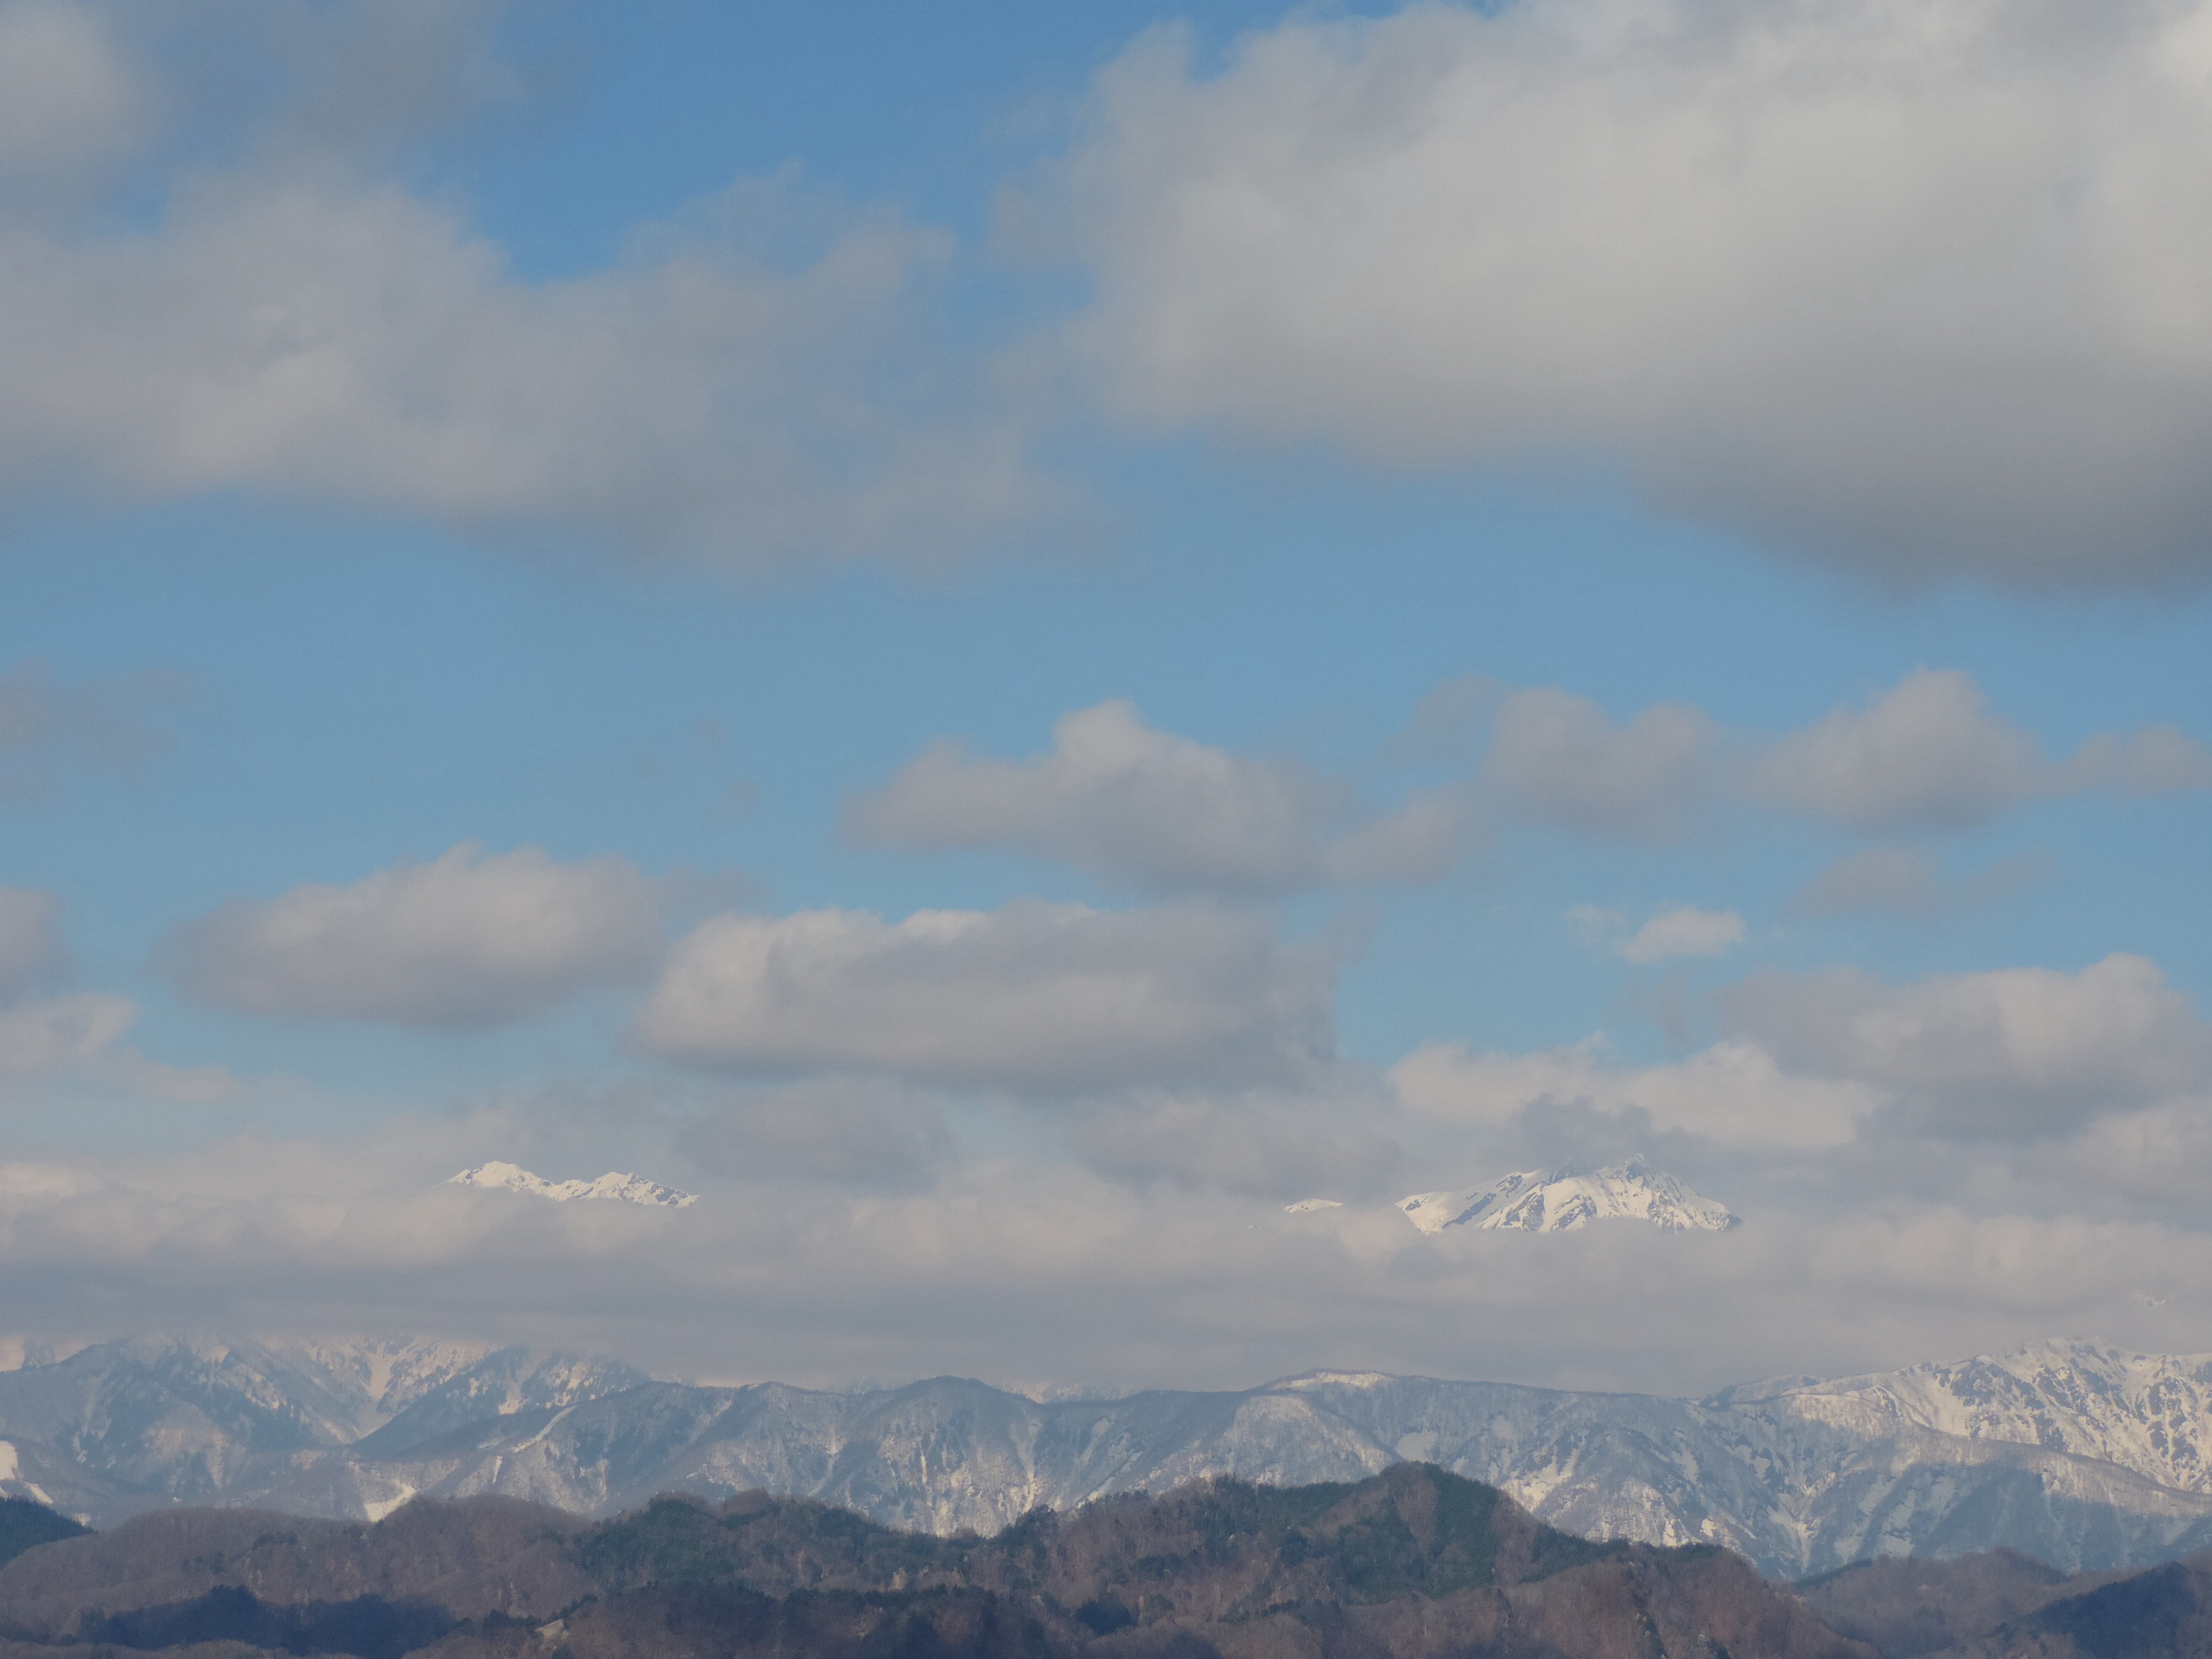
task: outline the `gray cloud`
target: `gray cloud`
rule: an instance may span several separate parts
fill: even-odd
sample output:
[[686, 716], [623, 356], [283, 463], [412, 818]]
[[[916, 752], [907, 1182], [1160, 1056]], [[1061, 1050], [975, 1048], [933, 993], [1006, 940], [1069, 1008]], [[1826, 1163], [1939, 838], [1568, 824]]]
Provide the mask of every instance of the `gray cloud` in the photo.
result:
[[1289, 761], [1243, 757], [1147, 726], [1132, 703], [1117, 700], [1066, 714], [1055, 722], [1051, 751], [1018, 763], [974, 757], [956, 743], [933, 745], [882, 787], [847, 803], [848, 831], [865, 844], [925, 848], [1002, 847], [1066, 862], [1114, 879], [1153, 888], [1269, 891], [1344, 883], [1426, 879], [1442, 873], [1457, 857], [1466, 830], [1464, 811], [1443, 795], [1422, 795], [1388, 815], [1363, 811], [1347, 787]]
[[1617, 455], [1659, 504], [1905, 581], [1964, 573], [2028, 583], [2114, 584], [2203, 574], [2212, 562], [2212, 367], [2200, 298], [2212, 283], [2212, 190], [2196, 159], [2212, 139], [2201, 0], [1832, 8], [1802, 0], [1748, 8], [1536, 0], [1502, 9], [1425, 4], [1378, 20], [1302, 15], [1244, 37], [1224, 70], [1199, 72], [1178, 33], [1153, 34], [1102, 77], [1087, 137], [1055, 176], [1055, 202], [1100, 295], [1079, 337], [1121, 412], [1296, 443], [1324, 440], [1389, 465], [1512, 464], [1534, 453]]
[[1849, 968], [1804, 975], [1762, 971], [1723, 994], [1721, 1005], [1737, 1026], [1791, 1066], [1895, 1091], [1899, 1125], [1936, 1135], [2024, 1137], [2065, 1133], [2094, 1116], [2191, 1091], [2212, 1077], [2212, 1030], [2198, 1019], [2189, 998], [2168, 986], [2156, 964], [2139, 957], [2115, 954], [2075, 974], [2029, 967], [1939, 976], [1895, 988]]
[[59, 926], [61, 906], [56, 896], [35, 890], [0, 886], [0, 1006], [4, 1006], [29, 990], [52, 979], [66, 960]]
[[92, 769], [131, 770], [161, 751], [169, 739], [158, 718], [187, 699], [191, 687], [178, 675], [148, 674], [67, 684], [57, 683], [42, 664], [23, 663], [0, 673], [0, 805], [43, 797], [71, 774]]
[[465, 842], [428, 864], [399, 864], [345, 886], [304, 884], [269, 901], [236, 900], [178, 930], [162, 948], [160, 966], [188, 997], [235, 1012], [281, 1018], [365, 1020], [422, 1026], [487, 1027], [523, 1019], [587, 987], [645, 980], [662, 951], [659, 890], [627, 861], [610, 855], [566, 865], [533, 847], [494, 856]]
[[2088, 739], [2063, 768], [2068, 781], [2076, 787], [2110, 788], [2136, 795], [2156, 795], [2212, 787], [2212, 750], [2170, 725], [2158, 725], [2130, 732], [2100, 733]]
[[1768, 1049], [1754, 1042], [1731, 1038], [1678, 1060], [1643, 1066], [1621, 1063], [1598, 1042], [1529, 1053], [1479, 1053], [1456, 1043], [1427, 1045], [1401, 1060], [1389, 1073], [1394, 1096], [1417, 1120], [1492, 1132], [1522, 1129], [1524, 1113], [1540, 1103], [1577, 1103], [1617, 1120], [1633, 1118], [1653, 1133], [1697, 1137], [1722, 1146], [1806, 1154], [1846, 1145], [1893, 1097], [1887, 1087], [1854, 1078], [1840, 1079], [1785, 1068]]
[[1655, 705], [1617, 723], [1591, 699], [1553, 688], [1516, 691], [1499, 703], [1480, 781], [1486, 795], [1513, 815], [1597, 835], [1644, 842], [1679, 838], [1722, 803], [1762, 805], [1862, 832], [1966, 830], [2031, 801], [2102, 789], [2145, 795], [2212, 787], [2212, 750], [2169, 725], [2097, 734], [2064, 761], [2049, 760], [2033, 735], [1993, 714], [1972, 677], [1962, 672], [1916, 669], [1865, 707], [1840, 706], [1814, 724], [1774, 738], [1723, 730], [1699, 710], [1679, 704]]
[[810, 911], [783, 917], [729, 915], [708, 920], [678, 944], [637, 1022], [634, 1040], [643, 1053], [700, 1067], [769, 1073], [848, 1072], [891, 1074], [918, 1082], [1063, 1091], [1198, 1080], [1221, 1082], [1299, 1075], [1326, 1057], [1333, 1042], [1330, 963], [1313, 949], [1281, 945], [1262, 917], [1195, 904], [1119, 914], [1024, 900], [991, 912], [923, 911], [896, 922], [854, 910]]
[[933, 1095], [873, 1078], [829, 1078], [805, 1080], [782, 1087], [734, 1091], [720, 1097], [676, 1139], [678, 1148], [708, 1170], [727, 1176], [747, 1179], [796, 1177], [867, 1185], [912, 1185], [943, 1166], [955, 1150], [944, 1103]]
[[0, 1007], [0, 1073], [35, 1077], [48, 1076], [93, 1064], [115, 1052], [118, 1042], [137, 1019], [138, 1007], [127, 998], [107, 994], [73, 993]]
[[22, 0], [0, 8], [0, 199], [28, 194], [36, 201], [57, 188], [82, 187], [97, 169], [140, 143], [149, 125], [146, 89], [112, 38], [106, 18], [90, 7], [54, 0]]
[[[2093, 787], [2130, 775], [2167, 787], [2198, 787], [2212, 779], [2212, 756], [2169, 728], [2101, 738], [2074, 766], [2051, 766], [2030, 734], [1993, 716], [1971, 677], [1960, 672], [1917, 669], [1865, 709], [1838, 708], [1818, 723], [1777, 741], [1757, 762], [1751, 785], [1753, 793], [1784, 808], [1862, 830], [1969, 828], [2036, 797]], [[2141, 751], [2146, 759], [2133, 769], [2124, 759]], [[2203, 763], [2193, 777], [2185, 762], [2191, 757]]]
[[1503, 700], [1493, 718], [1492, 742], [1484, 766], [1484, 781], [1518, 814], [1597, 834], [1650, 841], [1672, 839], [1687, 832], [1723, 778], [1718, 729], [1703, 712], [1681, 705], [1653, 706], [1617, 726], [1592, 699], [1553, 688], [1516, 691]]
[[1880, 844], [1843, 855], [1820, 872], [1791, 898], [1790, 908], [1797, 915], [1816, 917], [1872, 912], [1907, 917], [1926, 917], [1996, 901], [2047, 874], [2050, 860], [2030, 854], [2008, 859], [1961, 881], [1947, 880], [1932, 856], [1919, 848]]
[[1103, 1102], [1077, 1115], [1069, 1126], [1069, 1141], [1085, 1166], [1118, 1180], [1248, 1194], [1279, 1201], [1311, 1197], [1388, 1201], [1401, 1195], [1407, 1154], [1395, 1133], [1389, 1098], [1359, 1079], [1345, 1078], [1334, 1088], [1298, 1095], [1157, 1091]]
[[1635, 926], [1622, 912], [1582, 905], [1567, 913], [1569, 921], [1585, 938], [1631, 964], [1647, 966], [1674, 960], [1721, 956], [1745, 942], [1745, 921], [1740, 913], [1680, 906], [1662, 908]]

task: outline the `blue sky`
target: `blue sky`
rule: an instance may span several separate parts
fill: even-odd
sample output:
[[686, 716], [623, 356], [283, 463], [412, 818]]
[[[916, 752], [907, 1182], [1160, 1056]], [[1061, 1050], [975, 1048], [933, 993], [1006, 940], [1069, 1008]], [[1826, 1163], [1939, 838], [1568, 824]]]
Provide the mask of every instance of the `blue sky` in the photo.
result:
[[[2178, 1350], [2212, 1346], [2212, 1054], [2203, 859], [2212, 823], [2212, 556], [2201, 453], [2212, 374], [2190, 140], [2212, 123], [2202, 7], [1635, 7], [1531, 0], [1505, 9], [1012, 8], [243, 4], [162, 27], [90, 0], [0, 4], [0, 1075], [15, 1328], [78, 1339], [155, 1326], [444, 1330], [608, 1346], [699, 1374], [1230, 1383], [1325, 1363], [1657, 1388], [1881, 1364], [2062, 1331]], [[1402, 1194], [1639, 1151], [1745, 1218], [1720, 1240], [1422, 1238], [1390, 1206]], [[438, 1188], [486, 1157], [562, 1177], [629, 1168], [702, 1194], [682, 1216], [550, 1219], [523, 1196]]]

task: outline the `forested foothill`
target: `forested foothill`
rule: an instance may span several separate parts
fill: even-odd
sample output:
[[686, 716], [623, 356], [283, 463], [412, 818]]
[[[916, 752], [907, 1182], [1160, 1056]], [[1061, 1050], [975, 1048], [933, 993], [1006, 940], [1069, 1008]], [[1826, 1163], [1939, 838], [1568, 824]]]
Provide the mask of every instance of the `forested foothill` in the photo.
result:
[[197, 1659], [327, 1655], [359, 1659], [2177, 1659], [2212, 1653], [2212, 1557], [2072, 1579], [2017, 1553], [1875, 1562], [1794, 1586], [1770, 1582], [1726, 1551], [1583, 1540], [1541, 1524], [1495, 1489], [1422, 1464], [1401, 1464], [1364, 1482], [1279, 1488], [1211, 1479], [1158, 1496], [1111, 1497], [1065, 1515], [1040, 1509], [994, 1536], [904, 1533], [816, 1501], [747, 1492], [720, 1504], [676, 1496], [599, 1522], [506, 1498], [415, 1502], [373, 1525], [236, 1510], [162, 1510], [97, 1534], [24, 1499], [0, 1510], [0, 1659], [130, 1659], [151, 1650]]

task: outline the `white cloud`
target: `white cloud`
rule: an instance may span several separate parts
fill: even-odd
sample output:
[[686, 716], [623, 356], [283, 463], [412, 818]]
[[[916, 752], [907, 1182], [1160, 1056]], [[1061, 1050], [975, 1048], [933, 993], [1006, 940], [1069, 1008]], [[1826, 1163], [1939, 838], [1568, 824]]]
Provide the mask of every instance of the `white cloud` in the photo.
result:
[[1965, 571], [2022, 581], [2126, 582], [2207, 568], [2212, 483], [2204, 434], [2212, 426], [2212, 182], [2198, 161], [2212, 138], [2212, 7], [2203, 0], [2123, 0], [2096, 6], [2003, 0], [1832, 5], [1812, 0], [1717, 9], [1690, 0], [1530, 0], [1502, 9], [1419, 4], [1379, 20], [1303, 15], [1243, 38], [1224, 70], [1198, 73], [1183, 34], [1156, 33], [1103, 75], [1089, 131], [1058, 186], [1100, 297], [1081, 337], [1120, 410], [1294, 443], [1325, 440], [1391, 465], [1510, 464], [1534, 453], [1616, 455], [1658, 503], [1908, 580]]
[[1531, 1108], [1584, 1103], [1603, 1114], [1644, 1114], [1654, 1131], [1698, 1135], [1732, 1146], [1807, 1151], [1844, 1145], [1853, 1139], [1862, 1121], [1889, 1103], [1888, 1091], [1863, 1081], [1787, 1073], [1767, 1051], [1753, 1043], [1728, 1040], [1674, 1062], [1636, 1068], [1608, 1063], [1595, 1043], [1522, 1054], [1476, 1053], [1458, 1043], [1426, 1046], [1398, 1062], [1389, 1074], [1396, 1096], [1413, 1113], [1443, 1121], [1500, 1128], [1510, 1126]]
[[1228, 1082], [1300, 1074], [1327, 1055], [1332, 1043], [1329, 964], [1314, 950], [1280, 945], [1263, 919], [1241, 912], [1192, 905], [1117, 914], [1024, 900], [991, 912], [922, 911], [896, 922], [851, 910], [809, 911], [779, 918], [730, 914], [708, 920], [678, 944], [635, 1027], [642, 1051], [691, 1066], [771, 1073], [836, 1071], [891, 1074], [920, 1082], [1059, 1091], [1202, 1080]]
[[1534, 689], [1514, 692], [1501, 702], [1493, 718], [1492, 741], [1483, 769], [1483, 781], [1520, 815], [1598, 834], [1643, 840], [1668, 840], [1686, 832], [1719, 781], [1716, 726], [1700, 711], [1681, 705], [1656, 705], [1616, 726], [1593, 700], [1560, 690]]
[[465, 842], [430, 863], [398, 865], [346, 886], [304, 884], [269, 901], [237, 900], [179, 929], [163, 949], [163, 967], [179, 988], [196, 1000], [241, 1012], [288, 1018], [368, 1020], [422, 1026], [483, 1027], [523, 1019], [589, 986], [637, 981], [649, 975], [662, 948], [658, 890], [630, 864], [612, 855], [564, 865], [536, 847], [491, 856]]
[[53, 895], [35, 890], [0, 886], [0, 1007], [57, 972], [64, 958], [59, 927], [60, 902]]
[[2186, 1092], [2212, 1077], [2212, 1031], [2198, 1020], [2187, 997], [2166, 985], [2157, 965], [2140, 957], [2116, 954], [2074, 974], [2030, 967], [1939, 976], [1894, 988], [1851, 969], [1804, 975], [1761, 972], [1723, 994], [1723, 1005], [1741, 1029], [1793, 1066], [1894, 1091], [1902, 1098], [1906, 1124], [1936, 1134], [2024, 1136], [2063, 1132], [2098, 1115]]
[[1147, 726], [1133, 704], [1118, 699], [1060, 716], [1049, 753], [1017, 763], [974, 757], [956, 743], [933, 745], [882, 787], [848, 803], [847, 824], [866, 844], [928, 848], [1001, 847], [1066, 862], [1112, 878], [1155, 888], [1276, 890], [1345, 882], [1421, 879], [1441, 874], [1458, 853], [1464, 829], [1461, 812], [1443, 796], [1422, 796], [1388, 816], [1363, 813], [1347, 787], [1290, 761], [1246, 757]]
[[1631, 964], [1647, 965], [1688, 957], [1708, 957], [1722, 955], [1745, 941], [1746, 927], [1742, 916], [1735, 911], [1711, 911], [1692, 907], [1674, 907], [1657, 911], [1632, 930], [1621, 912], [1583, 905], [1569, 912], [1569, 919], [1584, 935]]

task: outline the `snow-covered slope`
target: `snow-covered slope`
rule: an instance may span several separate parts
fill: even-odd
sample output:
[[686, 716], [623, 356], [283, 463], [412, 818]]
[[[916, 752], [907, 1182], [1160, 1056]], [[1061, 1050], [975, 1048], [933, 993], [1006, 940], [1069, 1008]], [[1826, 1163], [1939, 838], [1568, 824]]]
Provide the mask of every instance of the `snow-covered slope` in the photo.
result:
[[519, 1192], [556, 1201], [583, 1200], [611, 1200], [649, 1206], [681, 1208], [695, 1204], [697, 1197], [633, 1174], [611, 1171], [590, 1182], [575, 1179], [554, 1183], [510, 1163], [493, 1161], [464, 1170], [449, 1178], [447, 1184]]
[[1588, 1173], [1540, 1170], [1511, 1174], [1488, 1187], [1414, 1194], [1400, 1201], [1399, 1206], [1421, 1231], [1433, 1235], [1457, 1226], [1547, 1232], [1576, 1231], [1595, 1220], [1629, 1218], [1644, 1221], [1664, 1231], [1725, 1231], [1739, 1222], [1723, 1205], [1699, 1195], [1675, 1178], [1637, 1159]]
[[[2035, 1343], [2002, 1355], [1917, 1366], [1888, 1374], [1786, 1386], [1767, 1395], [1807, 1419], [1829, 1423], [1863, 1436], [1885, 1436], [1904, 1424], [1964, 1438], [2029, 1444], [2109, 1462], [2180, 1490], [2212, 1493], [2212, 1356], [2173, 1357], [2132, 1354], [2088, 1342], [2056, 1340]], [[1763, 1389], [1729, 1390], [1729, 1398], [1747, 1401]]]
[[[319, 1340], [145, 1338], [91, 1345], [59, 1361], [0, 1372], [0, 1431], [21, 1480], [47, 1491], [54, 1505], [105, 1526], [143, 1510], [178, 1503], [221, 1503], [288, 1468], [302, 1468], [342, 1449], [374, 1445], [378, 1433], [399, 1421], [442, 1429], [454, 1422], [572, 1402], [585, 1392], [608, 1393], [647, 1380], [621, 1363], [465, 1344], [343, 1338]], [[422, 1437], [403, 1429], [404, 1443]]]

